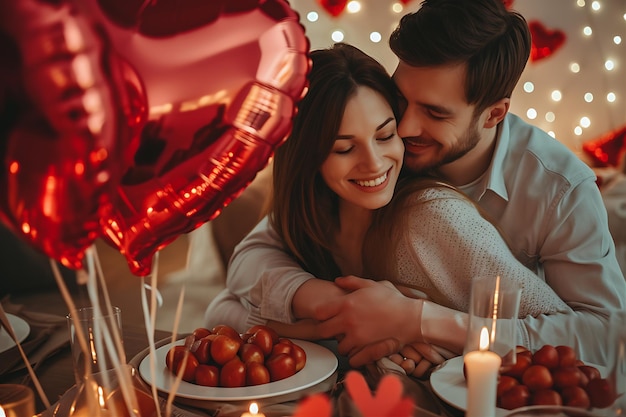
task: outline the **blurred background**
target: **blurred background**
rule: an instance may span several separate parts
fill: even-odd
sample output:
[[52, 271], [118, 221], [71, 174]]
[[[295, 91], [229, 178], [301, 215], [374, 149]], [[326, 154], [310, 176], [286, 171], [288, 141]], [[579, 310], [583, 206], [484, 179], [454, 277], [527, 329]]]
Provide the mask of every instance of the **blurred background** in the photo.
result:
[[[538, 48], [538, 55], [529, 62], [512, 99], [512, 111], [548, 132], [584, 159], [588, 159], [582, 149], [583, 143], [595, 140], [606, 134], [618, 132], [626, 127], [626, 0], [507, 0], [504, 4], [523, 15], [533, 28], [533, 42]], [[343, 41], [357, 46], [376, 58], [392, 73], [398, 61], [388, 47], [388, 38], [402, 15], [419, 9], [421, 0], [365, 0], [351, 1], [329, 0], [290, 0], [291, 6], [299, 12], [312, 48], [328, 47], [336, 41]]]

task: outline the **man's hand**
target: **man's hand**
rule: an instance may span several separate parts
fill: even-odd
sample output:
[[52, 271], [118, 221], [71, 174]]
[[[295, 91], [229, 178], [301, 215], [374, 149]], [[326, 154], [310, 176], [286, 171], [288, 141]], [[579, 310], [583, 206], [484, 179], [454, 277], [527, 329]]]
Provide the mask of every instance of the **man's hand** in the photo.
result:
[[404, 295], [388, 281], [376, 281], [350, 276], [335, 279], [335, 283], [349, 293], [344, 296], [334, 298], [325, 303], [317, 309], [315, 318], [320, 321], [319, 330], [322, 337], [329, 338], [334, 337], [339, 340], [338, 349], [339, 353], [353, 356], [365, 346], [380, 341], [384, 341], [382, 346], [375, 348], [375, 352], [367, 351], [362, 363], [367, 363], [366, 358], [372, 355], [377, 356], [379, 348], [381, 352], [385, 349], [385, 343], [395, 344], [396, 349], [381, 356], [389, 355], [408, 342], [420, 340], [421, 300], [409, 298]]

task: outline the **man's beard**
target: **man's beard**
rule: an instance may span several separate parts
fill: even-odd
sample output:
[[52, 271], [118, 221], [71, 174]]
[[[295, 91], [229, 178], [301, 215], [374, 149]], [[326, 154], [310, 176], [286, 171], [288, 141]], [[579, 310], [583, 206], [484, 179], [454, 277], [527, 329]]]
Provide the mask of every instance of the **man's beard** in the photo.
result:
[[458, 143], [439, 159], [429, 161], [421, 166], [409, 166], [405, 163], [406, 168], [412, 172], [420, 174], [427, 173], [432, 173], [438, 170], [442, 166], [448, 164], [457, 160], [464, 156], [469, 152], [476, 147], [481, 138], [477, 128], [477, 119], [474, 119], [465, 133]]

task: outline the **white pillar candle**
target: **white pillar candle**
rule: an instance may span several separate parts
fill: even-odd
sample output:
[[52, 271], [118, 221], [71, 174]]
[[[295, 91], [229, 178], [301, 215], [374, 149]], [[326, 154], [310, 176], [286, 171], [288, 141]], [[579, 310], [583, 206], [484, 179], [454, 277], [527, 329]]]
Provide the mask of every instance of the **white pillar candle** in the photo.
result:
[[471, 351], [464, 355], [464, 363], [466, 368], [467, 384], [467, 402], [466, 417], [495, 417], [497, 382], [499, 369], [501, 364], [501, 359], [499, 355], [488, 350], [489, 344], [489, 335], [486, 327], [482, 327], [480, 335], [479, 351]]

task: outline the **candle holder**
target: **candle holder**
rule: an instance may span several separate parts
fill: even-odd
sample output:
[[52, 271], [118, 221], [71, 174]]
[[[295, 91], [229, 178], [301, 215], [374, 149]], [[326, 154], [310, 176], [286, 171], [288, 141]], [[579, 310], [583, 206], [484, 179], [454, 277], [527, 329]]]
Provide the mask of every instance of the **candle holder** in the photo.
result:
[[35, 404], [33, 391], [27, 386], [15, 384], [0, 384], [0, 415], [8, 417], [14, 417], [33, 416], [35, 413]]

